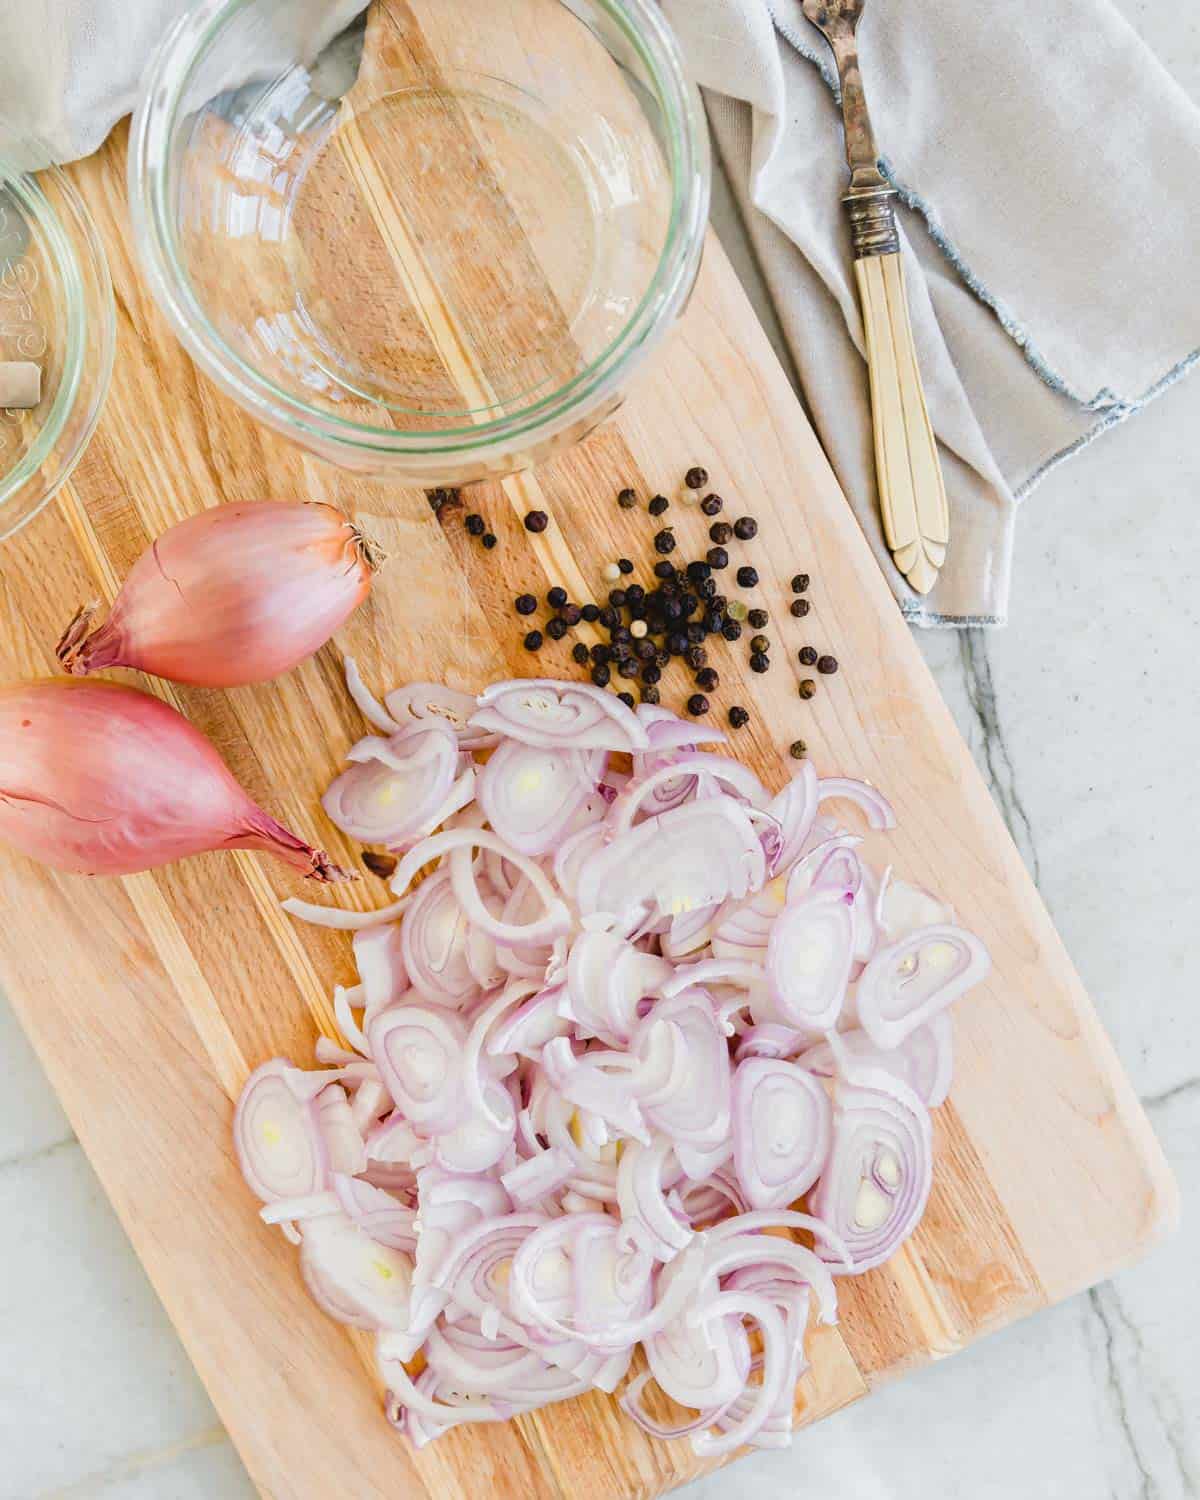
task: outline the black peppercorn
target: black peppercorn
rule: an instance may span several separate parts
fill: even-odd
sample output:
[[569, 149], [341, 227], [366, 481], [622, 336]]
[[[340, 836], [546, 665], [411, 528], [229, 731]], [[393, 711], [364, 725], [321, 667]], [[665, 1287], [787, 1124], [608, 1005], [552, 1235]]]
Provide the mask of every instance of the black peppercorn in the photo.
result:
[[486, 524], [482, 516], [473, 512], [465, 518], [465, 526], [467, 531], [474, 536], [481, 536], [486, 529]]
[[552, 608], [558, 609], [567, 602], [568, 597], [566, 591], [562, 588], [557, 586], [552, 588], [547, 592], [546, 599], [546, 603]]
[[664, 528], [655, 535], [654, 544], [656, 551], [662, 554], [668, 554], [674, 550], [676, 545], [676, 539], [671, 528]]
[[662, 580], [672, 579], [674, 574], [674, 567], [669, 561], [663, 560], [656, 563], [653, 570], [656, 577]]
[[706, 552], [707, 561], [712, 568], [720, 570], [726, 568], [729, 562], [729, 556], [727, 550], [721, 546], [714, 546]]
[[515, 597], [514, 608], [519, 615], [529, 615], [537, 609], [537, 600], [531, 593], [524, 593]]
[[738, 518], [734, 523], [734, 535], [741, 540], [750, 540], [756, 536], [758, 529], [757, 523], [752, 517], [744, 516]]
[[809, 678], [801, 681], [798, 689], [800, 698], [807, 700], [810, 699], [815, 695], [817, 688], [816, 682], [813, 679]]
[[632, 678], [638, 675], [640, 669], [640, 665], [636, 659], [630, 657], [619, 662], [618, 667], [619, 675], [625, 678]]
[[791, 603], [789, 607], [791, 615], [798, 618], [806, 617], [810, 610], [810, 604], [808, 600], [801, 598], [796, 598]]
[[700, 716], [708, 712], [710, 707], [709, 700], [702, 694], [698, 693], [691, 696], [687, 701], [687, 711], [694, 716]]
[[736, 579], [739, 586], [743, 588], [751, 588], [757, 585], [759, 581], [759, 576], [755, 568], [745, 564], [737, 570]]
[[533, 533], [543, 532], [547, 527], [549, 518], [545, 512], [540, 510], [530, 510], [524, 518], [524, 525], [527, 530]]
[[742, 633], [742, 627], [740, 623], [735, 620], [727, 619], [721, 628], [722, 635], [727, 641], [734, 642], [738, 640]]
[[699, 644], [704, 640], [706, 632], [703, 624], [699, 621], [689, 621], [686, 627], [686, 635], [690, 644]]
[[671, 655], [680, 656], [686, 651], [689, 643], [686, 634], [680, 631], [674, 631], [666, 636], [666, 646]]
[[770, 664], [769, 658], [764, 652], [751, 652], [749, 659], [749, 664], [752, 670], [757, 673], [764, 673], [769, 670]]
[[618, 505], [622, 508], [633, 508], [637, 502], [637, 497], [635, 491], [631, 488], [626, 487], [620, 490], [617, 496]]
[[397, 857], [389, 854], [368, 850], [361, 853], [362, 863], [369, 871], [383, 879], [389, 879], [394, 873], [398, 863]]
[[655, 658], [655, 663], [660, 669], [664, 669], [669, 665], [671, 658], [671, 652], [664, 646], [658, 649]]
[[733, 533], [732, 528], [727, 522], [716, 522], [709, 529], [709, 537], [714, 544], [723, 545], [731, 539]]
[[617, 612], [612, 606], [607, 606], [599, 610], [598, 619], [599, 623], [607, 629], [611, 629], [619, 623], [619, 617]]
[[707, 562], [695, 560], [687, 564], [686, 572], [688, 580], [694, 584], [710, 576], [712, 567]]
[[803, 593], [809, 588], [810, 582], [810, 576], [804, 573], [799, 573], [793, 576], [790, 586], [793, 593]]
[[610, 680], [611, 674], [608, 666], [603, 663], [597, 663], [592, 669], [590, 675], [592, 683], [596, 686], [602, 688], [607, 686]]
[[666, 497], [660, 494], [655, 496], [648, 502], [648, 510], [650, 514], [656, 516], [665, 512], [668, 507], [669, 503]]
[[630, 606], [640, 606], [644, 604], [646, 599], [646, 591], [640, 584], [630, 584], [626, 590], [626, 603]]
[[696, 686], [706, 691], [713, 690], [719, 686], [719, 676], [715, 669], [708, 667], [704, 667], [696, 673], [695, 680]]
[[770, 649], [770, 641], [766, 636], [758, 634], [751, 638], [750, 646], [752, 651], [760, 653], [767, 653]]
[[714, 493], [710, 493], [701, 501], [701, 509], [704, 514], [711, 517], [719, 513], [723, 506], [723, 502], [722, 497]]
[[703, 646], [694, 643], [688, 647], [684, 654], [684, 658], [688, 666], [695, 670], [703, 668], [707, 663], [707, 653]]
[[690, 592], [684, 594], [679, 601], [684, 618], [689, 618], [700, 608], [700, 602], [698, 596]]
[[573, 627], [579, 624], [583, 616], [581, 607], [571, 601], [561, 606], [560, 615], [567, 627]]
[[583, 620], [589, 623], [593, 623], [598, 620], [600, 611], [598, 607], [593, 603], [588, 602], [581, 607], [581, 616]]
[[629, 644], [632, 638], [628, 627], [618, 624], [611, 629], [610, 638], [613, 645], [624, 644]]
[[632, 710], [635, 705], [635, 701], [632, 694], [626, 691], [623, 691], [617, 694], [618, 698], [623, 702]]
[[838, 663], [836, 658], [831, 655], [822, 655], [817, 662], [817, 669], [819, 673], [829, 675], [837, 672], [838, 668]]
[[633, 648], [634, 654], [638, 659], [644, 662], [651, 662], [655, 658], [657, 649], [652, 641], [647, 636], [635, 641]]
[[684, 605], [678, 597], [669, 597], [663, 603], [662, 612], [664, 619], [668, 622], [675, 622], [681, 620], [684, 615]]
[[607, 644], [601, 643], [597, 643], [591, 647], [589, 653], [592, 661], [597, 664], [602, 664], [608, 662], [611, 657], [611, 649]]
[[528, 651], [535, 652], [540, 649], [543, 643], [543, 636], [540, 630], [535, 629], [528, 632], [524, 638], [523, 644]]
[[714, 594], [709, 601], [709, 607], [711, 611], [723, 613], [726, 610], [728, 601], [724, 595]]
[[793, 759], [804, 759], [807, 753], [807, 745], [801, 738], [791, 743], [789, 749], [789, 753]]
[[737, 705], [733, 705], [728, 712], [728, 720], [732, 727], [739, 728], [744, 727], [749, 720], [750, 715], [744, 707]]
[[618, 588], [610, 591], [608, 595], [608, 603], [615, 609], [619, 609], [623, 607], [626, 601], [626, 595], [624, 590]]
[[656, 685], [646, 684], [641, 689], [641, 700], [645, 703], [657, 705], [660, 701], [660, 692]]
[[618, 559], [617, 565], [621, 573], [627, 575], [633, 572], [634, 568], [634, 564], [630, 559], [622, 557]]
[[494, 548], [497, 544], [497, 538], [494, 533], [489, 532], [485, 532], [481, 539], [482, 544], [485, 549], [490, 550]]
[[432, 511], [436, 514], [442, 509], [446, 502], [446, 492], [442, 489], [438, 488], [426, 492], [426, 499]]
[[747, 618], [747, 622], [753, 629], [763, 629], [768, 623], [768, 615], [766, 610], [758, 608], [749, 610]]
[[575, 662], [582, 665], [588, 663], [590, 659], [590, 655], [588, 647], [582, 642], [577, 642], [572, 649], [572, 657]]
[[816, 650], [810, 646], [804, 646], [798, 652], [798, 659], [800, 664], [808, 666], [815, 665], [818, 659], [818, 654]]
[[642, 681], [647, 684], [654, 684], [661, 680], [661, 669], [655, 661], [647, 661], [642, 667], [640, 673]]
[[567, 632], [567, 623], [560, 617], [555, 616], [546, 622], [545, 633], [553, 640], [561, 640]]
[[721, 611], [708, 610], [703, 621], [707, 633], [715, 633], [721, 630], [725, 622], [725, 614]]
[[689, 489], [697, 490], [703, 488], [708, 482], [708, 473], [702, 466], [692, 466], [685, 475], [685, 483]]

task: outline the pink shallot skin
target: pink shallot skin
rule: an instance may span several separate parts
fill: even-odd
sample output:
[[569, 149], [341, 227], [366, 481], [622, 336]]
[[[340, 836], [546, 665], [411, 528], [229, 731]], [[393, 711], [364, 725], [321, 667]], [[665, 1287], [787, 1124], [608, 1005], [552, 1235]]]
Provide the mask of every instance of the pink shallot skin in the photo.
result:
[[111, 682], [50, 678], [0, 688], [0, 839], [35, 860], [60, 869], [91, 874], [128, 874], [146, 870], [207, 850], [243, 848], [271, 852], [307, 876], [325, 882], [352, 878], [251, 801], [208, 740], [172, 707], [141, 691]]
[[59, 662], [70, 674], [82, 676], [114, 666], [128, 666], [181, 683], [211, 687], [231, 687], [264, 681], [285, 673], [323, 646], [366, 596], [382, 556], [336, 508], [325, 504], [263, 501], [216, 506], [184, 520], [163, 533], [133, 565], [104, 623], [91, 631], [96, 606], [80, 609], [56, 648]]

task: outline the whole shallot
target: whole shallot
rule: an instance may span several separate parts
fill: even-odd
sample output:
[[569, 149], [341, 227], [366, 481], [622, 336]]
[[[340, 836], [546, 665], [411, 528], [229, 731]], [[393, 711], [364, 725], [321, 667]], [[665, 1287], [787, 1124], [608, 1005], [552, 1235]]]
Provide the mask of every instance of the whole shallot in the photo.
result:
[[172, 707], [139, 690], [102, 680], [83, 682], [54, 677], [0, 688], [0, 839], [40, 862], [62, 869], [95, 874], [130, 874], [204, 851], [242, 848], [268, 851], [315, 880], [329, 882], [352, 878], [260, 809], [241, 788], [209, 741]]
[[132, 567], [104, 623], [92, 631], [96, 605], [80, 608], [57, 645], [58, 660], [66, 671], [79, 677], [115, 666], [127, 666], [182, 683], [210, 687], [230, 687], [263, 681], [284, 673], [319, 649], [366, 597], [383, 555], [337, 509], [323, 503], [260, 502], [218, 506], [182, 521], [159, 537]]

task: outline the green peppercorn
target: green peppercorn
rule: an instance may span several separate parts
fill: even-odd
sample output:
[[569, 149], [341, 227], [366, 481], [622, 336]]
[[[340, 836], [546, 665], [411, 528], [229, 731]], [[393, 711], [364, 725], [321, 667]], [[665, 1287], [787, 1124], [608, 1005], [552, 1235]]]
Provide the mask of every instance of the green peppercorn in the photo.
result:
[[742, 600], [734, 599], [728, 603], [727, 612], [732, 619], [737, 622], [745, 622], [748, 618], [748, 610], [746, 605]]

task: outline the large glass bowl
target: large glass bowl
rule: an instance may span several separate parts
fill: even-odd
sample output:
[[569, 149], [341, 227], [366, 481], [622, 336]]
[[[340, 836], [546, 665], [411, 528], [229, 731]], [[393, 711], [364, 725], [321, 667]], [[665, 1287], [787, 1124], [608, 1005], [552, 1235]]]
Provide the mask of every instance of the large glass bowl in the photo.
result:
[[41, 370], [39, 404], [27, 409], [0, 408], [0, 541], [10, 536], [44, 507], [74, 468], [95, 427], [110, 380], [114, 343], [113, 295], [105, 257], [88, 211], [63, 172], [53, 166], [34, 172], [50, 153], [0, 117], [0, 362], [35, 362]]
[[709, 165], [704, 113], [653, 0], [375, 0], [364, 12], [358, 0], [203, 0], [173, 28], [151, 63], [130, 146], [130, 189], [137, 248], [154, 294], [197, 364], [253, 415], [326, 459], [366, 474], [426, 485], [464, 482], [514, 471], [578, 439], [618, 404], [632, 374], [684, 307], [698, 268], [708, 207]]

